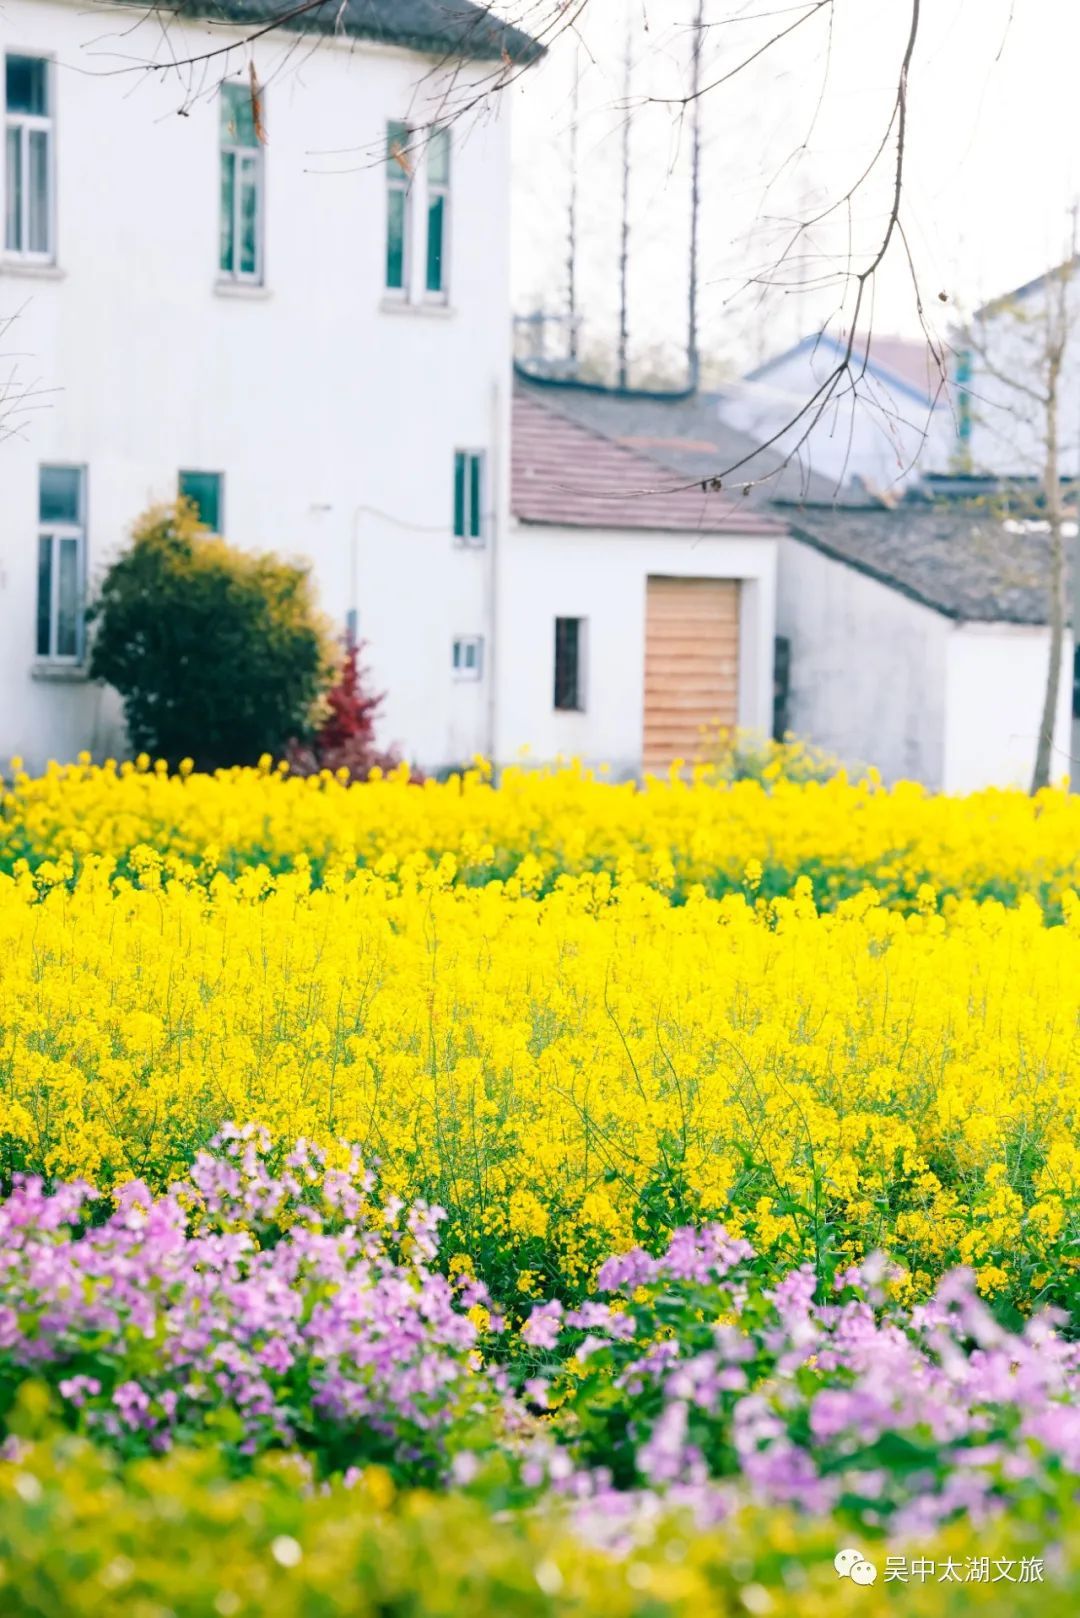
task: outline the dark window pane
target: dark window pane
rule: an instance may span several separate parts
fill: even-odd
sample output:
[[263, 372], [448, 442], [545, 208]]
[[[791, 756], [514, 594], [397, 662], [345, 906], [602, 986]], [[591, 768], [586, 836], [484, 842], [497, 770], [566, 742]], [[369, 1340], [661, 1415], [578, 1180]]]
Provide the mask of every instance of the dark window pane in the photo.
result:
[[391, 289], [403, 289], [405, 284], [405, 251], [406, 191], [400, 187], [392, 187], [388, 193], [388, 220], [386, 286]]
[[439, 196], [430, 198], [428, 210], [427, 252], [426, 275], [426, 290], [430, 292], [439, 292], [443, 290], [443, 275], [445, 198]]
[[49, 249], [49, 164], [48, 137], [44, 130], [31, 129], [28, 133], [29, 153], [27, 246], [31, 253], [46, 253]]
[[18, 127], [9, 127], [6, 132], [5, 227], [5, 245], [8, 250], [17, 252], [22, 250], [22, 130]]
[[219, 473], [183, 470], [179, 473], [178, 486], [180, 496], [192, 502], [196, 509], [200, 522], [215, 533], [221, 533], [223, 475]]
[[428, 146], [428, 176], [430, 184], [446, 184], [449, 180], [449, 132], [445, 130], [437, 130], [431, 135]]
[[235, 153], [223, 152], [221, 160], [220, 235], [220, 269], [227, 273], [232, 273], [234, 266], [235, 241], [234, 236], [234, 223]]
[[76, 657], [79, 649], [79, 620], [80, 595], [78, 571], [78, 541], [74, 538], [67, 537], [59, 539], [59, 557], [56, 636], [56, 656]]
[[52, 535], [45, 534], [39, 537], [37, 619], [36, 649], [38, 657], [48, 657], [51, 651], [50, 636], [52, 576]]
[[76, 467], [41, 466], [40, 470], [39, 493], [39, 517], [42, 522], [76, 524], [81, 523], [81, 469]]
[[580, 673], [580, 620], [575, 618], [557, 618], [555, 622], [555, 660], [554, 705], [557, 710], [577, 710], [581, 708]]
[[38, 116], [48, 116], [48, 63], [44, 58], [8, 55], [6, 62], [6, 105], [9, 113], [23, 113]]
[[222, 144], [249, 147], [258, 146], [250, 87], [242, 85], [223, 85], [221, 94], [220, 131]]
[[241, 159], [241, 213], [240, 228], [241, 234], [239, 271], [246, 275], [255, 275], [258, 267], [258, 171], [256, 158]]
[[387, 154], [391, 175], [396, 172], [403, 177], [407, 176], [409, 169], [408, 149], [410, 132], [406, 123], [398, 121], [390, 121], [387, 126]]
[[470, 487], [469, 506], [469, 535], [473, 538], [479, 538], [481, 534], [481, 479], [482, 459], [480, 455], [473, 455], [469, 458]]
[[456, 452], [454, 467], [454, 537], [464, 538], [466, 534], [465, 517], [466, 455], [462, 452]]

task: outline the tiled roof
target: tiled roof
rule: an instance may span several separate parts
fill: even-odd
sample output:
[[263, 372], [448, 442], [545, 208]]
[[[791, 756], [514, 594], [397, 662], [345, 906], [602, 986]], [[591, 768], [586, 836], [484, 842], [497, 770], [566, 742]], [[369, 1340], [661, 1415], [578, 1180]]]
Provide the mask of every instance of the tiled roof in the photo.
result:
[[518, 387], [513, 401], [511, 507], [521, 522], [585, 528], [777, 534], [783, 532], [783, 522], [734, 491], [707, 492], [698, 484], [688, 485], [685, 477], [659, 467], [656, 461], [552, 408], [537, 392]]
[[890, 510], [799, 509], [791, 512], [790, 531], [793, 537], [955, 620], [1039, 625], [1047, 623], [1050, 570], [1049, 535], [1032, 524], [1005, 520], [988, 512], [913, 505]]
[[[732, 494], [766, 510], [776, 498], [824, 503], [846, 495], [831, 481], [810, 472], [796, 456], [787, 462], [779, 453], [762, 449], [755, 439], [724, 422], [718, 397], [703, 393], [669, 398], [526, 380], [519, 375], [518, 387], [554, 411], [629, 448], [686, 480], [702, 480], [735, 467], [728, 480]], [[749, 484], [748, 495], [741, 492]]]
[[[447, 55], [463, 59], [531, 61], [543, 54], [543, 47], [523, 31], [502, 21], [487, 5], [465, 0], [323, 0], [302, 11], [282, 0], [166, 0], [160, 9], [163, 15], [205, 19], [246, 28], [264, 28], [280, 17], [282, 29], [309, 34], [336, 34], [394, 44], [431, 54]], [[125, 0], [131, 4], [143, 4], [143, 0]]]

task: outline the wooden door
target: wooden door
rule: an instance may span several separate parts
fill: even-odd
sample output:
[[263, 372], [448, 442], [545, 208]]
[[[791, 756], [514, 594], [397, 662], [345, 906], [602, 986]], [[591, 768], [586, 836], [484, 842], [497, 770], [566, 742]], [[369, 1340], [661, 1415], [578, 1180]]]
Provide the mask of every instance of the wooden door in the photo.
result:
[[647, 583], [643, 755], [643, 769], [664, 772], [675, 757], [691, 761], [700, 753], [702, 727], [734, 726], [737, 720], [739, 587], [737, 581], [696, 578], [649, 577]]

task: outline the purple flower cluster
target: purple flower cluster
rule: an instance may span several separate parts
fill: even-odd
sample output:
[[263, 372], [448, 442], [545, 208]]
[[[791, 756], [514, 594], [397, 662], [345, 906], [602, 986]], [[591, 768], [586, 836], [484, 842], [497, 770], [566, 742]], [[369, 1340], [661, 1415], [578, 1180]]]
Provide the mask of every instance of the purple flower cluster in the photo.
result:
[[0, 1373], [12, 1380], [30, 1373], [46, 1376], [90, 1429], [127, 1449], [164, 1449], [209, 1427], [245, 1455], [272, 1444], [300, 1444], [334, 1463], [340, 1455], [441, 1471], [454, 1420], [495, 1394], [493, 1379], [478, 1380], [471, 1361], [477, 1334], [452, 1283], [433, 1269], [441, 1209], [395, 1203], [369, 1210], [372, 1181], [353, 1156], [345, 1169], [327, 1169], [322, 1154], [302, 1141], [276, 1175], [266, 1165], [267, 1141], [255, 1130], [227, 1130], [193, 1165], [190, 1179], [156, 1200], [140, 1181], [122, 1187], [105, 1222], [93, 1223], [95, 1193], [85, 1184], [63, 1186], [48, 1196], [37, 1179], [23, 1179], [0, 1209]]
[[482, 1283], [438, 1272], [440, 1209], [377, 1201], [374, 1179], [351, 1152], [336, 1166], [303, 1141], [274, 1168], [269, 1142], [259, 1131], [227, 1129], [193, 1164], [189, 1179], [157, 1199], [137, 1180], [105, 1204], [87, 1184], [64, 1185], [49, 1195], [38, 1180], [21, 1180], [0, 1210], [0, 1384], [43, 1378], [55, 1388], [74, 1421], [127, 1454], [166, 1449], [176, 1441], [212, 1441], [246, 1457], [270, 1446], [294, 1446], [325, 1476], [382, 1461], [399, 1475], [470, 1487], [482, 1478], [489, 1451], [522, 1500], [545, 1492], [571, 1502], [586, 1531], [616, 1541], [653, 1512], [679, 1503], [712, 1523], [739, 1500], [784, 1503], [917, 1535], [960, 1513], [982, 1519], [1021, 1494], [1059, 1503], [1075, 1494], [1080, 1478], [1080, 1347], [1062, 1338], [1048, 1313], [1012, 1333], [997, 1322], [963, 1271], [944, 1278], [932, 1300], [906, 1312], [889, 1302], [888, 1265], [877, 1257], [840, 1277], [828, 1297], [806, 1267], [775, 1280], [746, 1243], [715, 1227], [677, 1231], [660, 1257], [636, 1249], [602, 1265], [597, 1296], [570, 1310], [556, 1299], [537, 1304], [518, 1334], [506, 1333]]
[[[556, 1402], [578, 1419], [565, 1428], [578, 1465], [562, 1487], [611, 1508], [612, 1477], [626, 1490], [680, 1495], [706, 1519], [723, 1512], [733, 1495], [822, 1513], [845, 1507], [865, 1522], [921, 1533], [960, 1513], [984, 1518], [1027, 1488], [1042, 1496], [1074, 1493], [1080, 1476], [1080, 1347], [1059, 1335], [1049, 1312], [1032, 1319], [1019, 1334], [1002, 1328], [978, 1296], [969, 1272], [947, 1275], [931, 1301], [906, 1313], [886, 1302], [887, 1265], [877, 1256], [838, 1279], [833, 1298], [818, 1302], [816, 1276], [804, 1267], [770, 1286], [754, 1264], [751, 1248], [715, 1228], [676, 1231], [667, 1253], [656, 1259], [638, 1250], [607, 1262], [599, 1275], [600, 1288], [623, 1294], [604, 1311], [597, 1303], [561, 1319], [555, 1304], [536, 1309], [521, 1335], [535, 1348], [579, 1360], [572, 1375], [563, 1374]], [[593, 1415], [602, 1391], [607, 1420], [599, 1427]]]

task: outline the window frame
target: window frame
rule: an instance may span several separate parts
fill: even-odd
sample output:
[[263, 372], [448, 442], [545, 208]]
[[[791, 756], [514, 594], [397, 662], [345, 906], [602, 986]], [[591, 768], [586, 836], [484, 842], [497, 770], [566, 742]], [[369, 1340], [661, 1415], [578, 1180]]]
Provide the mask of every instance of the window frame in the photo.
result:
[[183, 483], [185, 476], [192, 477], [213, 478], [217, 480], [217, 523], [213, 525], [203, 519], [200, 509], [199, 514], [199, 521], [212, 533], [220, 537], [225, 531], [224, 514], [226, 481], [225, 472], [192, 467], [178, 468], [177, 479], [177, 490], [178, 498], [186, 499], [198, 507], [198, 503], [192, 496], [184, 494]]
[[[455, 448], [454, 453], [452, 503], [452, 531], [455, 545], [461, 548], [483, 549], [487, 542], [487, 455], [484, 449]], [[458, 488], [459, 466], [462, 466], [462, 528], [458, 528]], [[473, 467], [478, 468], [475, 480], [477, 484], [475, 501], [473, 497]], [[469, 531], [474, 517], [476, 524], [475, 533]]]
[[[449, 126], [432, 128], [427, 139], [424, 155], [425, 190], [423, 215], [424, 223], [424, 274], [423, 301], [436, 305], [446, 305], [449, 301], [450, 229], [451, 224], [452, 144]], [[431, 242], [431, 210], [433, 198], [441, 200], [440, 286], [432, 289], [428, 284]], [[440, 181], [431, 179], [430, 163], [431, 145], [437, 137], [445, 142], [446, 164], [446, 178]]]
[[[400, 130], [405, 144], [399, 148], [403, 156], [408, 156], [413, 150], [412, 143], [414, 130], [401, 119], [388, 119], [386, 137], [386, 179], [384, 212], [385, 224], [385, 236], [383, 266], [383, 292], [385, 297], [402, 302], [411, 302], [412, 249], [415, 165], [411, 171], [391, 153], [392, 130]], [[391, 198], [399, 195], [402, 202], [401, 286], [393, 286], [389, 282]]]
[[[460, 682], [481, 682], [484, 677], [484, 638], [481, 634], [455, 635], [452, 640], [451, 657], [451, 666], [454, 680]], [[463, 659], [459, 661], [459, 648], [463, 654], [468, 650], [475, 651], [475, 662], [470, 665]]]
[[[84, 666], [86, 654], [86, 628], [85, 619], [87, 564], [87, 471], [85, 464], [69, 462], [45, 462], [38, 465], [37, 576], [35, 592], [35, 661], [38, 666], [76, 668]], [[76, 540], [76, 608], [75, 613], [76, 649], [72, 654], [56, 651], [59, 627], [60, 568], [59, 563], [60, 542], [66, 539]], [[47, 521], [41, 517], [41, 486], [43, 470], [74, 470], [78, 475], [78, 521]], [[37, 644], [41, 613], [40, 590], [40, 567], [41, 543], [47, 536], [50, 540], [49, 650], [42, 652]]]
[[[4, 258], [22, 264], [53, 265], [56, 261], [56, 197], [55, 138], [56, 120], [54, 108], [55, 92], [55, 58], [51, 53], [20, 50], [3, 51], [4, 77], [4, 150], [3, 165], [4, 215]], [[29, 153], [31, 132], [44, 133], [46, 146], [46, 223], [47, 245], [44, 250], [9, 246], [7, 236], [8, 212], [9, 208], [7, 155], [9, 132], [14, 127], [20, 131], [20, 177], [19, 217], [20, 239], [24, 244], [29, 239]], [[44, 64], [47, 113], [37, 114], [10, 111], [7, 102], [7, 63], [12, 58], [38, 61]]]
[[[552, 689], [553, 711], [559, 713], [583, 713], [587, 712], [586, 669], [587, 619], [580, 616], [556, 615], [554, 622], [553, 671]], [[561, 690], [560, 673], [560, 625], [575, 625], [574, 646], [574, 673], [572, 701], [560, 701]]]
[[[393, 304], [438, 309], [449, 306], [452, 214], [453, 146], [450, 126], [443, 125], [419, 128], [401, 119], [386, 119], [384, 242], [382, 277], [383, 299]], [[389, 284], [391, 198], [401, 196], [402, 224], [401, 285]], [[435, 288], [427, 286], [431, 241], [431, 207], [436, 201], [441, 203], [440, 284]], [[431, 178], [431, 146], [437, 138], [445, 147], [445, 179]], [[393, 155], [394, 131], [400, 131], [398, 148], [406, 162], [398, 161]]]
[[[247, 92], [242, 85], [223, 83], [219, 88], [218, 183], [217, 213], [218, 217], [218, 279], [228, 285], [263, 286], [264, 282], [265, 253], [264, 240], [266, 199], [265, 160], [263, 146], [256, 135], [253, 145], [227, 139], [221, 127], [221, 103], [227, 101], [226, 92], [232, 90]], [[254, 172], [255, 196], [255, 269], [247, 270], [236, 267], [242, 251], [240, 246], [243, 226], [242, 196], [243, 188], [239, 182], [242, 164], [250, 166]], [[223, 181], [227, 157], [232, 164], [231, 226], [232, 266], [227, 268], [222, 261]]]

